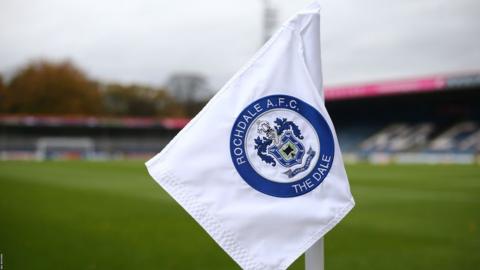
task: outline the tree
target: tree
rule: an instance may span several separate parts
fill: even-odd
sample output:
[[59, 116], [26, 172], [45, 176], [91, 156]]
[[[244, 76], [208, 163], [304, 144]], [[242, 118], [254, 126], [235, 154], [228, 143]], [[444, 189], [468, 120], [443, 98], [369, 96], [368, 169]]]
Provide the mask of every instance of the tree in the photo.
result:
[[6, 113], [45, 114], [66, 114], [95, 115], [101, 113], [103, 105], [101, 97], [96, 84], [88, 79], [87, 76], [70, 62], [66, 61], [57, 63], [45, 61], [36, 61], [15, 73], [5, 92], [4, 106]]
[[184, 107], [185, 113], [188, 117], [193, 117], [203, 106], [207, 102], [205, 102], [210, 96], [209, 86], [206, 78], [200, 74], [190, 73], [178, 73], [173, 75], [169, 78], [167, 82], [167, 86], [170, 91], [174, 96], [176, 101]]
[[170, 95], [167, 90], [156, 90], [155, 92], [154, 99], [156, 103], [156, 115], [166, 117], [187, 117], [187, 111], [184, 104], [182, 104], [175, 100], [175, 98]]
[[3, 113], [5, 109], [4, 106], [5, 108], [4, 102], [5, 104], [5, 87], [2, 75], [0, 73], [0, 113]]
[[104, 87], [102, 93], [107, 114], [117, 116], [184, 116], [183, 107], [176, 103], [172, 97], [163, 89], [155, 89], [147, 86], [137, 85], [131, 85], [109, 84]]

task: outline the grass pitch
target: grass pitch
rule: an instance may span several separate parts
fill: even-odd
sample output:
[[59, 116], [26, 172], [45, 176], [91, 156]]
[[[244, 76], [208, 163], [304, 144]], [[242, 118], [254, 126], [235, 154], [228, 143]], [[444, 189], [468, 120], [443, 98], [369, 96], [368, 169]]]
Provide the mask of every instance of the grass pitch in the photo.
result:
[[[219, 248], [190, 216], [180, 207], [149, 177], [143, 164], [138, 162], [0, 162], [0, 251], [3, 255], [3, 269], [234, 269], [238, 269], [235, 263]], [[353, 210], [326, 238], [326, 269], [436, 269], [478, 269], [480, 262], [480, 166], [384, 166], [354, 165], [347, 168], [357, 205]], [[302, 257], [290, 269], [304, 269]]]

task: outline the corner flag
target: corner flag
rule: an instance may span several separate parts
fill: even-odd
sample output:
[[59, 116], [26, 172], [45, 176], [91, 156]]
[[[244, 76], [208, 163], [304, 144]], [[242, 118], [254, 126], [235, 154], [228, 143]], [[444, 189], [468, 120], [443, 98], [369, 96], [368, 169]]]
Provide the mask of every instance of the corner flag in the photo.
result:
[[210, 235], [243, 269], [285, 269], [296, 259], [337, 224], [352, 208], [354, 204], [334, 128], [324, 104], [320, 58], [319, 23], [319, 6], [315, 3], [295, 15], [267, 42], [246, 66], [239, 71], [212, 99], [205, 107], [167, 146], [163, 151], [146, 163], [149, 173]]

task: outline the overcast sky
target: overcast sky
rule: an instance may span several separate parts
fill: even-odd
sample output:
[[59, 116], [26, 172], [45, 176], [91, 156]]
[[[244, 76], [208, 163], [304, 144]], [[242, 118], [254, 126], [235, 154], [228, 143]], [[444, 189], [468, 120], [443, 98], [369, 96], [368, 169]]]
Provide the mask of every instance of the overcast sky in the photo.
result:
[[[8, 75], [30, 60], [42, 58], [55, 59], [71, 59], [91, 76], [96, 79], [162, 85], [170, 74], [177, 72], [197, 72], [206, 75], [214, 88], [219, 88], [250, 58], [261, 45], [262, 29], [262, 0], [169, 0], [137, 0], [133, 1], [107, 0], [0, 0], [0, 72]], [[471, 71], [480, 71], [480, 0], [323, 0], [322, 5], [322, 47], [325, 85], [335, 85], [437, 74]], [[311, 1], [273, 0], [279, 12], [279, 23]]]

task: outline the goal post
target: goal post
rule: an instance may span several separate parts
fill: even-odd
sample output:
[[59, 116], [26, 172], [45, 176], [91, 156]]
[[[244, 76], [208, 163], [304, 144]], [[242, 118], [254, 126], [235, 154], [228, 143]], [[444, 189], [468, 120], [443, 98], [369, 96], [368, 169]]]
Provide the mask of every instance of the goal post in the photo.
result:
[[95, 149], [93, 139], [85, 137], [44, 137], [38, 139], [36, 143], [36, 156], [37, 160], [55, 159], [56, 157], [60, 157], [64, 158], [69, 156], [73, 158], [86, 159], [93, 156]]

